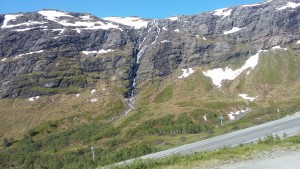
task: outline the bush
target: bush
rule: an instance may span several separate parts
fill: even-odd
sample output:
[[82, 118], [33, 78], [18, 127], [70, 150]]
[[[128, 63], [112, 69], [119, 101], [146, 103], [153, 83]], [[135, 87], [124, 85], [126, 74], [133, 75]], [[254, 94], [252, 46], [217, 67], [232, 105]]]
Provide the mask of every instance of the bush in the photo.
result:
[[2, 144], [4, 147], [8, 147], [12, 145], [14, 141], [14, 139], [12, 138], [4, 138]]

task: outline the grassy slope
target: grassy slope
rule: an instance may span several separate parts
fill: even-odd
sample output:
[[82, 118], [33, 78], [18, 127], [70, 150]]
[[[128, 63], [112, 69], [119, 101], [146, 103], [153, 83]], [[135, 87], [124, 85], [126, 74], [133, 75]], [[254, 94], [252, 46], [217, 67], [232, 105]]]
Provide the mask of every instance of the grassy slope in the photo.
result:
[[[249, 75], [243, 74], [233, 81], [227, 81], [223, 83], [223, 87], [219, 89], [212, 84], [210, 78], [203, 76], [202, 72], [210, 67], [194, 67], [195, 73], [184, 79], [177, 79], [181, 74], [180, 69], [162, 81], [144, 82], [136, 100], [135, 109], [130, 112], [128, 116], [122, 116], [110, 122], [112, 118], [124, 111], [124, 106], [117, 88], [113, 86], [108, 86], [100, 82], [97, 88], [100, 100], [95, 103], [89, 103], [90, 99], [95, 98], [90, 94], [91, 88], [83, 92], [77, 99], [74, 94], [68, 95], [58, 95], [41, 98], [35, 102], [20, 99], [14, 100], [0, 100], [0, 106], [4, 108], [0, 110], [2, 127], [0, 133], [6, 137], [14, 136], [14, 140], [19, 139], [26, 135], [26, 137], [12, 144], [9, 148], [5, 148], [2, 153], [7, 154], [7, 158], [18, 159], [11, 155], [10, 151], [15, 151], [23, 161], [15, 162], [9, 162], [0, 156], [0, 160], [6, 161], [5, 165], [10, 166], [14, 164], [29, 168], [44, 165], [64, 165], [66, 169], [80, 166], [85, 168], [108, 164], [155, 151], [173, 147], [242, 128], [278, 118], [277, 108], [281, 117], [299, 110], [300, 94], [300, 85], [299, 81], [300, 71], [300, 51], [288, 51], [270, 51], [261, 55], [258, 66]], [[229, 121], [227, 112], [240, 110], [238, 109], [249, 107], [253, 110], [237, 121]], [[239, 97], [238, 93], [246, 93], [252, 96], [258, 96], [255, 102], [246, 101]], [[94, 144], [97, 149], [95, 162], [91, 161], [89, 146]], [[223, 114], [225, 125], [221, 127], [217, 117]], [[54, 152], [53, 161], [44, 161]], [[29, 140], [32, 149], [26, 149]], [[24, 152], [33, 156], [23, 157]], [[36, 161], [31, 164], [30, 159]], [[205, 115], [208, 121], [203, 120]], [[244, 62], [239, 60], [235, 63]], [[234, 63], [233, 67], [238, 67]], [[106, 87], [106, 91], [101, 90]]]
[[[70, 95], [61, 94], [50, 96], [43, 96], [32, 102], [27, 99], [4, 99], [0, 100], [0, 116], [1, 114], [0, 123], [1, 124], [0, 131], [0, 136], [7, 137], [13, 137], [16, 139], [22, 138], [29, 130], [35, 127], [47, 125], [47, 122], [51, 121], [57, 123], [60, 130], [69, 128], [72, 126], [90, 122], [95, 118], [102, 115], [113, 116], [121, 112], [125, 106], [122, 101], [122, 97], [111, 88], [110, 88], [104, 83], [100, 82], [97, 87], [88, 89], [81, 91], [80, 96], [76, 98], [76, 94], [68, 94]], [[98, 102], [91, 102], [90, 99], [98, 98]], [[98, 91], [93, 94], [90, 93], [92, 89], [96, 89]], [[115, 110], [109, 110], [116, 106]]]
[[218, 165], [228, 162], [232, 163], [233, 162], [239, 162], [243, 160], [251, 159], [261, 152], [280, 150], [292, 151], [299, 150], [300, 146], [300, 135], [283, 140], [277, 139], [273, 137], [268, 137], [264, 140], [262, 140], [257, 144], [252, 144], [240, 145], [239, 147], [231, 148], [225, 148], [218, 150], [210, 152], [202, 152], [184, 156], [174, 156], [163, 159], [157, 160], [136, 161], [131, 164], [126, 166], [114, 167], [112, 168], [128, 168], [132, 169], [145, 168], [143, 169], [149, 168], [153, 169], [154, 168], [178, 169], [185, 168], [214, 168]]

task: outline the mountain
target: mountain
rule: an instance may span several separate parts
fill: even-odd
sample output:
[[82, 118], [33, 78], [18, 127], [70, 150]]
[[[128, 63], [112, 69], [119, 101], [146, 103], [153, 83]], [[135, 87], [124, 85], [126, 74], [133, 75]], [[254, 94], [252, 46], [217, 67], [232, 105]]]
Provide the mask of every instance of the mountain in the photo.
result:
[[[88, 164], [96, 166], [118, 161], [188, 142], [196, 137], [204, 138], [263, 122], [299, 111], [300, 92], [300, 0], [270, 0], [261, 3], [231, 7], [194, 15], [184, 15], [161, 19], [145, 19], [137, 17], [115, 17], [99, 18], [90, 14], [74, 13], [46, 9], [36, 12], [0, 15], [0, 112], [1, 118], [0, 137], [7, 142], [12, 137], [10, 144], [12, 151], [21, 150], [28, 138], [33, 145], [38, 144], [38, 152], [31, 151], [38, 160], [49, 156], [33, 153], [50, 152], [57, 154], [69, 154], [73, 159], [80, 158], [72, 153], [82, 153], [85, 158], [89, 156], [89, 145], [94, 144], [101, 151], [98, 158], [98, 163]], [[5, 163], [4, 167], [15, 165], [29, 168], [27, 164], [12, 160], [11, 164]], [[50, 140], [54, 140], [53, 144], [45, 145]], [[219, 123], [220, 118], [224, 121], [224, 126]], [[6, 154], [11, 150], [2, 149]], [[124, 154], [125, 150], [134, 153]], [[134, 145], [138, 145], [138, 150], [134, 149]]]

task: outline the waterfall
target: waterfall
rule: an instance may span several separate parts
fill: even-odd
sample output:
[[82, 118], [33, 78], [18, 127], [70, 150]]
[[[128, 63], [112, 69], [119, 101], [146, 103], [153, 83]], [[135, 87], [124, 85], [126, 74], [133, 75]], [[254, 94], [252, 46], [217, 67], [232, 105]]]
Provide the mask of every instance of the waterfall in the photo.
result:
[[[140, 64], [140, 58], [142, 57], [146, 50], [149, 45], [155, 44], [160, 34], [160, 30], [161, 30], [158, 24], [157, 20], [153, 20], [150, 24], [150, 28], [148, 29], [147, 34], [143, 39], [141, 43], [139, 43], [138, 48], [134, 48], [133, 51], [133, 56], [135, 57], [135, 61], [131, 68], [132, 71], [130, 77], [130, 90], [129, 90], [127, 98], [128, 98], [128, 108], [125, 113], [126, 116], [134, 107], [135, 93], [136, 81], [137, 72]], [[157, 34], [156, 35], [154, 41], [150, 42], [152, 43], [145, 44], [152, 30], [152, 29], [156, 29]]]

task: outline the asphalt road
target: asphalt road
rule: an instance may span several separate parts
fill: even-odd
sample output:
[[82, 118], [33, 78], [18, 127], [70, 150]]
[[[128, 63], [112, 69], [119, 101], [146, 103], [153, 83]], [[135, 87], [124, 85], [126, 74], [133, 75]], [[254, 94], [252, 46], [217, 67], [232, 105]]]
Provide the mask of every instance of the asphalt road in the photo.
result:
[[122, 165], [130, 163], [137, 159], [153, 159], [165, 157], [176, 154], [189, 154], [195, 152], [205, 151], [209, 151], [225, 147], [231, 147], [236, 146], [240, 144], [257, 141], [260, 138], [273, 134], [277, 134], [281, 135], [285, 133], [289, 135], [300, 134], [300, 112], [293, 115], [278, 120], [263, 124], [248, 128], [226, 134], [193, 143], [184, 145], [174, 148], [143, 156], [138, 158], [125, 161], [114, 164], [115, 165]]

